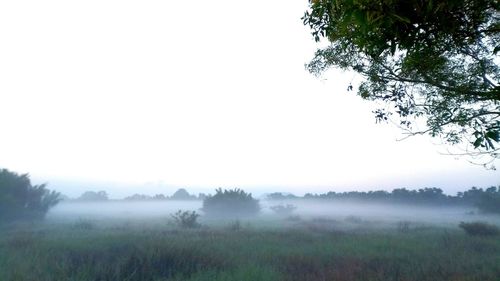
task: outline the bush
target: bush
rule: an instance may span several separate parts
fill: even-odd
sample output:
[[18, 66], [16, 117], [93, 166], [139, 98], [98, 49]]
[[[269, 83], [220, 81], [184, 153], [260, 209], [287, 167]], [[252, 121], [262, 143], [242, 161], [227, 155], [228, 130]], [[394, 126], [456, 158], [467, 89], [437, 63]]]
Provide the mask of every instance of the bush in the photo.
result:
[[183, 228], [195, 228], [200, 226], [201, 225], [197, 222], [197, 218], [201, 216], [195, 212], [197, 211], [186, 211], [178, 210], [175, 214], [171, 215], [177, 225]]
[[276, 214], [281, 215], [290, 215], [294, 212], [293, 211], [297, 209], [297, 207], [291, 204], [286, 204], [288, 205], [279, 205], [271, 206], [270, 209], [274, 211]]
[[6, 169], [0, 169], [0, 221], [11, 221], [21, 219], [42, 219], [51, 207], [55, 205], [61, 200], [60, 195], [58, 192], [47, 190], [45, 184], [37, 185], [32, 185], [28, 174], [19, 175]]
[[257, 214], [260, 210], [260, 206], [258, 201], [252, 197], [251, 193], [247, 193], [240, 189], [228, 190], [223, 191], [220, 188], [216, 190], [216, 194], [212, 196], [208, 196], [204, 199], [202, 211], [209, 216], [230, 217], [252, 216]]
[[459, 227], [463, 229], [468, 235], [475, 236], [495, 236], [500, 234], [500, 231], [498, 227], [494, 225], [483, 222], [472, 222], [468, 223], [464, 222], [459, 223]]

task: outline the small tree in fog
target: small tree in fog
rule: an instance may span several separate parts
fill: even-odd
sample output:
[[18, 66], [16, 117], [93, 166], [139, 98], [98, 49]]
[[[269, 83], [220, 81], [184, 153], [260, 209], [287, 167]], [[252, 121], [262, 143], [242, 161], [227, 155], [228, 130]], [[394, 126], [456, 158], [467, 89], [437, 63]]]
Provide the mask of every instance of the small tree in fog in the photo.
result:
[[0, 169], [0, 222], [5, 221], [10, 221], [18, 219], [42, 219], [51, 207], [57, 204], [60, 200], [60, 194], [57, 192], [48, 190], [45, 184], [37, 185], [32, 185], [28, 174], [23, 174], [21, 175], [6, 169]]
[[170, 198], [170, 199], [175, 200], [192, 200], [196, 199], [196, 196], [189, 194], [186, 189], [182, 188], [179, 188]]
[[203, 206], [202, 211], [206, 214], [210, 216], [235, 217], [248, 216], [256, 215], [260, 210], [259, 201], [252, 197], [251, 193], [247, 193], [240, 189], [223, 190], [220, 188], [216, 190], [216, 194], [212, 196], [207, 196], [203, 201]]
[[200, 225], [197, 221], [197, 219], [200, 215], [195, 212], [197, 211], [186, 211], [178, 210], [175, 214], [171, 215], [177, 225], [183, 228], [192, 228], [199, 227]]

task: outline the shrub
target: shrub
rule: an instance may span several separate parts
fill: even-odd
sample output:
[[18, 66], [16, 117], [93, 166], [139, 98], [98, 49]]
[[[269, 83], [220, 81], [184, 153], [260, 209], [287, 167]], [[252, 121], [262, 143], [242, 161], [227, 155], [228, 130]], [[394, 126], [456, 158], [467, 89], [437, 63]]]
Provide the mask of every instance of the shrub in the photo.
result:
[[459, 223], [459, 227], [463, 229], [468, 235], [475, 236], [495, 236], [500, 234], [500, 231], [498, 227], [494, 225], [483, 222], [472, 222], [468, 223], [464, 222]]
[[178, 210], [175, 214], [171, 215], [177, 225], [183, 228], [195, 228], [200, 226], [201, 225], [197, 222], [197, 218], [201, 216], [195, 212], [197, 211], [186, 211]]
[[260, 206], [258, 201], [252, 197], [251, 193], [247, 193], [240, 189], [228, 190], [224, 190], [220, 189], [216, 189], [216, 194], [212, 196], [208, 196], [204, 199], [202, 211], [206, 214], [210, 216], [234, 217], [249, 216], [256, 215], [260, 210]]
[[60, 193], [46, 189], [46, 184], [36, 185], [32, 185], [28, 174], [19, 175], [6, 169], [0, 169], [0, 221], [11, 221], [19, 219], [42, 219], [51, 207], [57, 204], [60, 200]]
[[279, 205], [271, 206], [270, 209], [274, 211], [276, 214], [281, 215], [290, 215], [294, 212], [293, 211], [297, 209], [297, 207], [291, 204], [286, 204], [288, 205]]

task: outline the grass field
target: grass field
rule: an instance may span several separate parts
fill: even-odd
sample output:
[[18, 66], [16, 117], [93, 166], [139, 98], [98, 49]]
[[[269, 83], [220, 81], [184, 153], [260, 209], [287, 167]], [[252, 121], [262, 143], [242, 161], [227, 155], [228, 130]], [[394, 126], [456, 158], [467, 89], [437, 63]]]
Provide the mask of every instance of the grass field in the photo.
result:
[[374, 228], [370, 223], [358, 219], [348, 218], [344, 221], [322, 219], [268, 220], [262, 223], [256, 221], [207, 223], [199, 229], [180, 229], [163, 220], [112, 222], [81, 220], [69, 223], [46, 223], [31, 225], [4, 226], [0, 233], [0, 281], [52, 281], [63, 280], [84, 281], [127, 280], [131, 281], [148, 280], [154, 281], [171, 280], [335, 280], [343, 281], [360, 280], [400, 280], [413, 281], [455, 280], [500, 281], [500, 237], [472, 237], [465, 234], [458, 228], [410, 225], [408, 229], [396, 225]]

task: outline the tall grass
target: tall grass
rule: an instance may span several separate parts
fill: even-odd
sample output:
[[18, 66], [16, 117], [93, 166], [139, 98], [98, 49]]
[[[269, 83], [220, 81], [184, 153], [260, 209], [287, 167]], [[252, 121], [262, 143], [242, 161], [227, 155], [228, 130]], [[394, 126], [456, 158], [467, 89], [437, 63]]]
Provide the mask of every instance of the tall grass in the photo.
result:
[[233, 231], [223, 228], [178, 229], [157, 227], [132, 229], [99, 227], [81, 230], [68, 225], [64, 227], [41, 228], [3, 231], [0, 235], [0, 280], [11, 281], [46, 281], [69, 280], [75, 281], [148, 280], [154, 281], [177, 280], [265, 280], [304, 281], [339, 280], [344, 281], [367, 280], [405, 280], [410, 281], [443, 280], [484, 280], [498, 281], [500, 274], [500, 240], [496, 237], [469, 237], [459, 230], [432, 228], [421, 230], [412, 229], [403, 234], [393, 230], [357, 233], [325, 230], [321, 231], [298, 227], [289, 230], [248, 228]]

